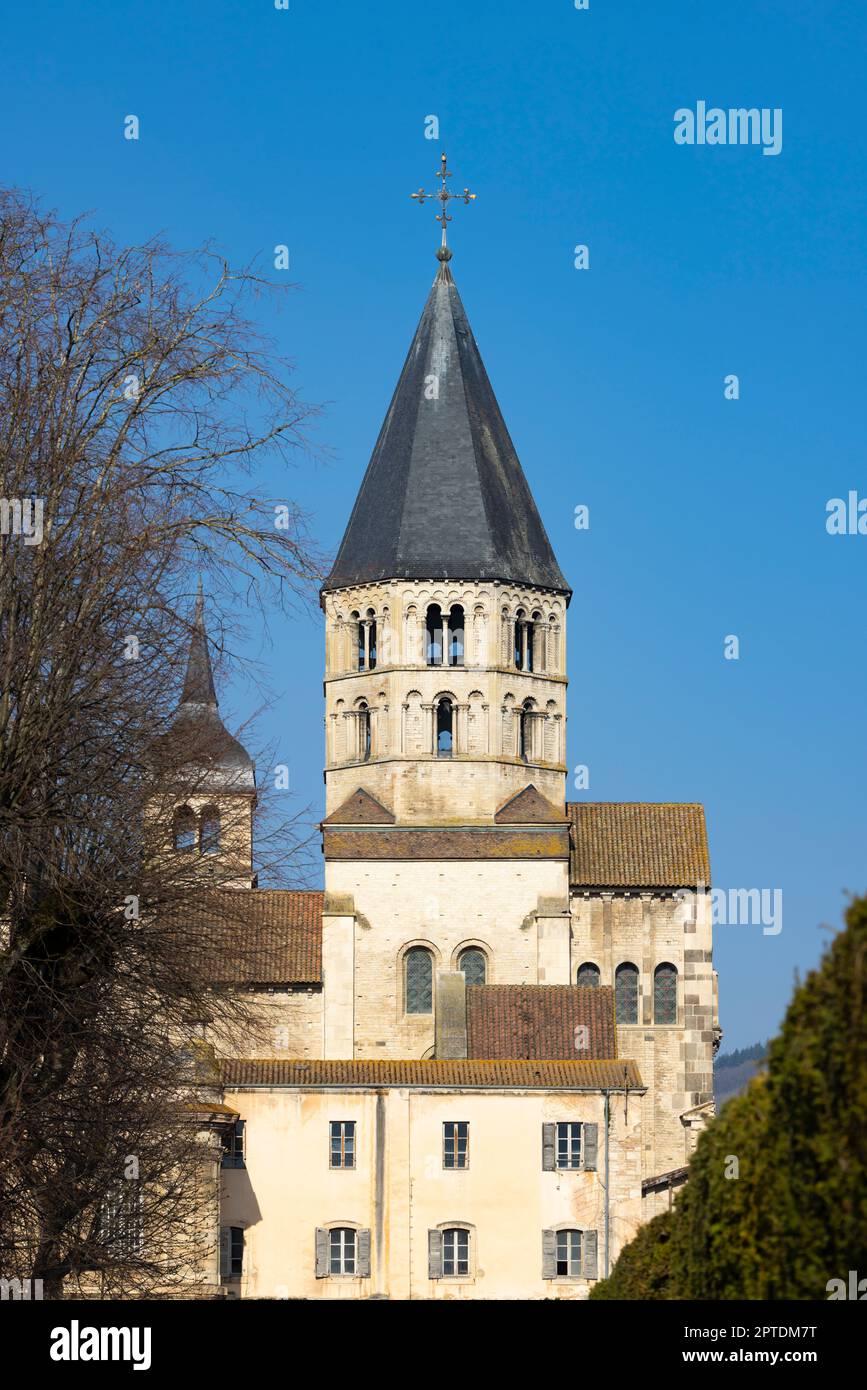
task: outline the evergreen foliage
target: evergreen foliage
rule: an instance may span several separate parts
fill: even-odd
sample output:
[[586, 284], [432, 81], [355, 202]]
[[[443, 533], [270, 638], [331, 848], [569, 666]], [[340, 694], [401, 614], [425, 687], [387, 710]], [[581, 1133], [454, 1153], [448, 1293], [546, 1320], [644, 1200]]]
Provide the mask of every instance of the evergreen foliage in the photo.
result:
[[732, 1099], [700, 1139], [689, 1165], [689, 1180], [672, 1210], [648, 1223], [621, 1253], [609, 1279], [598, 1284], [591, 1295], [595, 1299], [825, 1300], [829, 1279], [846, 1279], [851, 1269], [867, 1276], [867, 897], [852, 901], [845, 915], [846, 928], [833, 939], [821, 962], [795, 990], [780, 1033], [769, 1046], [767, 1071], [752, 1081], [744, 1093]]

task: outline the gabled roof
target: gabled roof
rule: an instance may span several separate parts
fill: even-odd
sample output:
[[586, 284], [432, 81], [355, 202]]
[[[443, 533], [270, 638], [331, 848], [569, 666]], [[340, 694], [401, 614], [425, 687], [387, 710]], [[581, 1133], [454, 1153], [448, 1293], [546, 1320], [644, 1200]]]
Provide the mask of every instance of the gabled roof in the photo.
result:
[[360, 787], [321, 823], [325, 825], [340, 824], [395, 824], [395, 815], [377, 799], [363, 788]]
[[617, 1058], [613, 989], [608, 986], [485, 985], [468, 987], [466, 993], [468, 1056], [476, 1058], [535, 1058], [583, 1060]]
[[346, 1060], [239, 1059], [220, 1061], [224, 1089], [228, 1091], [251, 1086], [336, 1087], [343, 1089], [352, 1087], [375, 1088], [388, 1086], [457, 1089], [465, 1087], [568, 1090], [643, 1089], [642, 1080], [635, 1061], [528, 1060], [425, 1059], [417, 1060], [364, 1059]]
[[573, 887], [602, 888], [664, 888], [710, 886], [710, 867], [703, 806], [696, 803], [568, 803], [566, 808], [571, 821], [570, 879]]
[[323, 891], [247, 889], [218, 889], [190, 895], [180, 909], [185, 928], [205, 957], [208, 974], [213, 984], [263, 985], [320, 984], [323, 977], [321, 960]]
[[520, 824], [544, 822], [564, 822], [565, 814], [560, 811], [539, 792], [533, 784], [528, 785], [508, 799], [495, 814], [494, 819], [496, 824]]
[[386, 579], [496, 579], [569, 593], [551, 547], [489, 381], [448, 265], [443, 261], [432, 286], [334, 564], [323, 591]]

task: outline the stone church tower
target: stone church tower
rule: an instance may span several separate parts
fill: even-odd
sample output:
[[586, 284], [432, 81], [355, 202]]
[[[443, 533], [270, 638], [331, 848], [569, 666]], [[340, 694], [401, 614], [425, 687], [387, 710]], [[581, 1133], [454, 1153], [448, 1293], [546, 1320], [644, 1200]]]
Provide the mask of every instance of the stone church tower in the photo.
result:
[[[486, 373], [448, 264], [445, 250], [331, 574], [321, 594], [326, 620], [326, 910], [323, 933], [324, 971], [343, 980], [340, 996], [326, 999], [326, 1056], [423, 1056], [435, 1046], [434, 980], [438, 972], [457, 972], [467, 951], [479, 982], [568, 984], [568, 823], [565, 806], [566, 611], [571, 593], [551, 548]], [[423, 1013], [405, 993], [418, 987], [432, 1002]]]

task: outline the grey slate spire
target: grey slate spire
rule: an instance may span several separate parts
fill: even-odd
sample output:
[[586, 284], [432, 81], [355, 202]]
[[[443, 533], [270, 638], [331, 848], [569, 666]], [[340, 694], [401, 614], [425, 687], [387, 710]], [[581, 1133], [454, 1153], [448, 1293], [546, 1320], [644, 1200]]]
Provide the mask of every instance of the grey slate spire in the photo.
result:
[[185, 678], [181, 700], [182, 704], [192, 703], [213, 706], [216, 710], [217, 702], [204, 619], [204, 605], [202, 585], [200, 579], [196, 600], [193, 634], [191, 638]]
[[451, 254], [446, 247], [438, 253], [441, 262], [368, 467], [325, 590], [386, 579], [496, 579], [569, 593], [569, 587], [558, 565], [492, 389], [447, 262]]
[[228, 732], [219, 713], [204, 617], [204, 600], [200, 581], [197, 594], [194, 620], [181, 699], [170, 730], [155, 742], [155, 753], [174, 769], [195, 767], [201, 778], [195, 790], [236, 791], [253, 791], [255, 787], [255, 771], [253, 762], [243, 745]]

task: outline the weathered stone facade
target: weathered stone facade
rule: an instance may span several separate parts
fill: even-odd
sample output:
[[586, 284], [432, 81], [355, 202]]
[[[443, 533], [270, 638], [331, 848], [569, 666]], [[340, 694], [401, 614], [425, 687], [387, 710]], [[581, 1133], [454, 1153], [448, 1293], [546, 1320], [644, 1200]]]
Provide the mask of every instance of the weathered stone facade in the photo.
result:
[[[490, 818], [498, 807], [531, 780], [550, 800], [563, 802], [565, 779], [565, 597], [514, 585], [466, 583], [434, 584], [391, 582], [325, 593], [323, 601], [326, 626], [326, 812], [331, 815], [357, 788], [361, 769], [365, 788], [386, 803], [402, 823], [460, 824]], [[437, 754], [437, 715], [444, 700], [452, 709], [452, 743], [449, 759]], [[428, 641], [430, 610], [436, 610], [443, 636], [435, 642]], [[516, 642], [523, 667], [515, 666]], [[521, 749], [523, 710], [525, 747]], [[450, 627], [452, 614], [461, 627]]]

